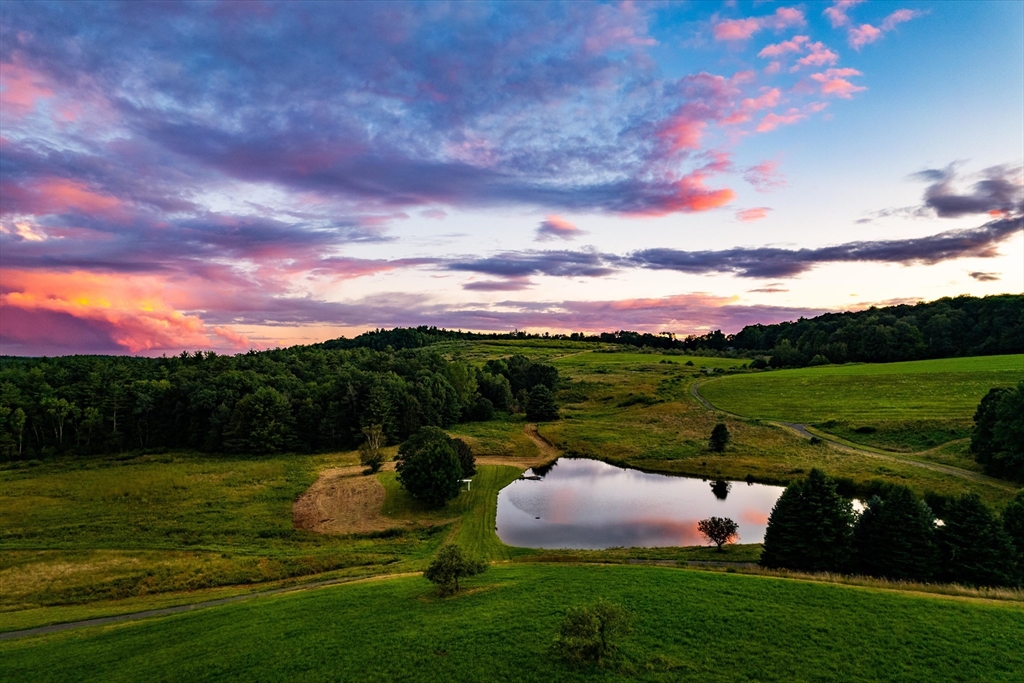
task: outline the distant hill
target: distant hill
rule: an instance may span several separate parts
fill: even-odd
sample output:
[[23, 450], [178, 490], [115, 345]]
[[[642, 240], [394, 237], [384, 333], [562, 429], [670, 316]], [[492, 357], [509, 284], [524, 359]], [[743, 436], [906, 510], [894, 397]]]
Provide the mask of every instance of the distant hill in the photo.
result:
[[444, 341], [502, 339], [557, 339], [611, 343], [639, 347], [770, 356], [772, 365], [779, 367], [805, 366], [811, 364], [855, 362], [886, 362], [948, 357], [1024, 353], [1024, 295], [1008, 294], [981, 298], [966, 296], [940, 299], [932, 302], [867, 309], [862, 311], [825, 314], [817, 317], [770, 325], [749, 325], [733, 336], [717, 330], [703, 335], [680, 338], [668, 333], [654, 334], [622, 330], [591, 335], [583, 333], [544, 335], [516, 331], [507, 333], [474, 333], [431, 327], [380, 329], [364, 333], [352, 339], [340, 338], [321, 343], [327, 349], [371, 348], [376, 350], [418, 348]]

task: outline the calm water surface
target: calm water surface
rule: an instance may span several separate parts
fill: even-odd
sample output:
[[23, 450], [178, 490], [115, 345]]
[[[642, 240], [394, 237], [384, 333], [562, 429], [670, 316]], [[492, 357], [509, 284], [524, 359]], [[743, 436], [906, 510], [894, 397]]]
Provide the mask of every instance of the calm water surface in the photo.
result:
[[[737, 481], [716, 481], [648, 473], [616, 467], [596, 460], [560, 458], [540, 480], [520, 479], [499, 491], [496, 524], [498, 537], [509, 546], [544, 548], [599, 549], [614, 547], [655, 547], [700, 545], [708, 542], [697, 530], [697, 521], [712, 516], [729, 517], [738, 523], [741, 543], [762, 542], [769, 513], [785, 488]], [[528, 470], [523, 477], [535, 476], [541, 473]]]

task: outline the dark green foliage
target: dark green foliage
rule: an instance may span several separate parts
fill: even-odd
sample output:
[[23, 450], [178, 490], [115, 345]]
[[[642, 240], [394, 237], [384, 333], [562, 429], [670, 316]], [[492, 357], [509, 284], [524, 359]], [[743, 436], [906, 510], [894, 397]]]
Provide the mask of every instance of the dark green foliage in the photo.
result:
[[757, 370], [762, 370], [768, 367], [768, 363], [766, 359], [762, 357], [757, 357], [752, 360], [749, 365], [750, 369]]
[[462, 471], [462, 478], [470, 478], [476, 474], [475, 459], [471, 448], [466, 442], [459, 438], [453, 438], [452, 442], [458, 457]]
[[528, 391], [539, 384], [553, 391], [558, 381], [558, 370], [553, 366], [535, 362], [523, 355], [515, 355], [508, 358], [488, 361], [485, 365], [485, 371], [495, 376], [504, 376], [509, 382], [511, 394], [515, 395], [524, 390]]
[[463, 473], [458, 454], [451, 438], [437, 427], [424, 427], [400, 446], [396, 462], [397, 478], [404, 488], [416, 499], [432, 507], [441, 507], [459, 494]]
[[490, 401], [495, 410], [510, 411], [514, 400], [509, 380], [504, 375], [481, 371], [477, 373], [478, 389], [482, 397]]
[[468, 421], [477, 422], [483, 422], [493, 419], [495, 411], [492, 402], [488, 399], [480, 396], [467, 410], [465, 416]]
[[850, 570], [855, 573], [898, 580], [928, 581], [934, 576], [938, 558], [934, 538], [934, 520], [932, 512], [925, 503], [916, 498], [909, 488], [894, 485], [886, 488], [882, 496], [873, 496], [860, 516], [854, 530]]
[[527, 419], [533, 421], [548, 421], [559, 419], [558, 407], [553, 392], [546, 386], [542, 384], [537, 384], [530, 391], [526, 402], [525, 411]]
[[566, 612], [554, 642], [554, 651], [571, 663], [601, 662], [616, 645], [612, 642], [615, 638], [628, 632], [630, 628], [630, 614], [620, 605], [601, 599], [592, 604], [570, 607]]
[[438, 586], [438, 592], [442, 595], [452, 595], [460, 590], [459, 580], [471, 576], [485, 572], [488, 566], [485, 562], [465, 557], [460, 547], [454, 544], [447, 544], [442, 547], [424, 573], [426, 579]]
[[720, 453], [724, 452], [731, 438], [731, 435], [727, 427], [724, 423], [717, 423], [711, 433], [709, 440], [709, 449], [715, 452]]
[[228, 356], [199, 352], [168, 358], [78, 356], [38, 359], [0, 358], [0, 459], [32, 458], [54, 454], [85, 454], [156, 448], [192, 449], [210, 452], [262, 453], [282, 451], [310, 452], [356, 448], [363, 440], [362, 427], [380, 424], [387, 441], [400, 443], [423, 426], [449, 427], [465, 417], [482, 420], [492, 414], [477, 385], [484, 387], [507, 408], [510, 394], [508, 378], [479, 371], [463, 361], [448, 360], [429, 349], [404, 351], [330, 350], [318, 345], [298, 347]]
[[371, 474], [379, 471], [384, 461], [384, 455], [381, 449], [384, 444], [384, 437], [381, 425], [368, 425], [362, 429], [365, 439], [359, 448], [360, 458], [360, 462], [363, 466], [367, 467], [366, 474]]
[[975, 494], [969, 494], [946, 505], [943, 518], [944, 525], [935, 530], [940, 555], [941, 571], [940, 579], [947, 582], [986, 586], [1013, 585], [1017, 583], [1015, 549], [1008, 534], [999, 521]]
[[1004, 528], [1017, 550], [1017, 577], [1024, 582], [1024, 488], [1017, 495], [1007, 506], [1003, 512], [1002, 517]]
[[710, 541], [716, 544], [719, 551], [721, 551], [724, 544], [734, 540], [738, 537], [738, 526], [736, 522], [729, 518], [712, 517], [698, 521], [698, 530]]
[[982, 399], [973, 418], [975, 425], [971, 440], [971, 452], [988, 474], [1024, 481], [1024, 380], [1014, 388], [993, 388]]
[[789, 485], [778, 500], [769, 518], [764, 541], [764, 548], [760, 562], [762, 566], [773, 568], [786, 568], [809, 571], [839, 571], [846, 567], [850, 552], [854, 517], [851, 502], [838, 494], [835, 482], [817, 469], [812, 469], [807, 479]]
[[885, 362], [951, 357], [1021, 353], [1024, 349], [1024, 295], [999, 295], [981, 298], [966, 296], [940, 299], [932, 302], [870, 309], [855, 312], [835, 313], [773, 325], [749, 325], [728, 339], [728, 346], [738, 350], [771, 352], [772, 367], [801, 367], [812, 363]]
[[245, 396], [236, 403], [227, 427], [224, 432], [224, 444], [229, 451], [257, 453], [270, 452], [278, 452], [284, 449], [287, 439], [292, 432], [290, 406], [287, 398], [271, 387], [264, 386]]

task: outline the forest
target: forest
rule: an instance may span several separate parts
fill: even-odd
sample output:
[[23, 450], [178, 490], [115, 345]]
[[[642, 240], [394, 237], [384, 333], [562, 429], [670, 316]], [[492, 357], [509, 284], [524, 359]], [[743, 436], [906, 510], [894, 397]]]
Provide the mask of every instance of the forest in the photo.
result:
[[500, 339], [556, 339], [617, 344], [633, 347], [733, 355], [755, 358], [763, 357], [761, 362], [772, 367], [799, 367], [832, 363], [861, 362], [890, 362], [955, 357], [1024, 353], [1024, 295], [1005, 294], [981, 298], [968, 296], [949, 297], [930, 302], [870, 308], [862, 311], [835, 313], [771, 325], [751, 324], [732, 336], [719, 330], [680, 338], [668, 331], [657, 334], [623, 330], [596, 334], [529, 334], [519, 330], [509, 333], [473, 333], [426, 326], [367, 332], [352, 339], [341, 338], [322, 343], [325, 348], [417, 348], [444, 341]]
[[367, 348], [331, 349], [315, 346], [296, 347], [228, 356], [207, 352], [183, 353], [174, 357], [150, 358], [82, 356], [37, 359], [8, 357], [0, 359], [0, 457], [7, 459], [37, 458], [56, 454], [116, 452], [128, 449], [188, 448], [206, 452], [261, 453], [286, 451], [309, 452], [353, 449], [362, 439], [362, 427], [381, 424], [388, 443], [400, 443], [423, 426], [447, 427], [462, 421], [489, 421], [497, 411], [518, 410], [530, 389], [540, 384], [551, 390], [559, 378], [557, 369], [519, 356], [490, 361], [481, 369], [430, 351], [377, 351]]

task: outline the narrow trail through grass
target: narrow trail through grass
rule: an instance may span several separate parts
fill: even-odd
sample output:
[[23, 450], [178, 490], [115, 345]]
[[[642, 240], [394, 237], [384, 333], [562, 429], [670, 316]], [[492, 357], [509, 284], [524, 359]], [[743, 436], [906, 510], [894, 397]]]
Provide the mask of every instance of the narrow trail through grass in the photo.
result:
[[[1018, 488], [1011, 483], [957, 467], [917, 459], [913, 456], [920, 457], [930, 451], [938, 450], [948, 444], [943, 444], [932, 449], [906, 455], [873, 449], [848, 442], [816, 429], [812, 430], [805, 424], [771, 420], [769, 423], [785, 428], [808, 440], [815, 437], [819, 438], [830, 446], [839, 450], [910, 465], [1002, 488], [1008, 491], [1014, 491]], [[699, 383], [693, 383], [691, 387], [691, 393], [703, 406], [709, 410], [728, 415], [736, 419], [747, 421], [755, 419], [722, 410], [711, 403], [699, 393]]]

